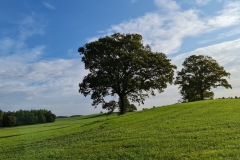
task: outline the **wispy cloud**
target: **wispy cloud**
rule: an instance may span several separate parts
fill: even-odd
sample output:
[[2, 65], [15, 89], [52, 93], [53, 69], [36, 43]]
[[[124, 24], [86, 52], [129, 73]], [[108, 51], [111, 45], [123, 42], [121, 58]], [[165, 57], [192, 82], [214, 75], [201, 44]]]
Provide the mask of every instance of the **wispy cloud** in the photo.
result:
[[145, 44], [149, 44], [153, 50], [166, 53], [167, 54], [171, 54], [176, 52], [181, 48], [182, 42], [185, 37], [191, 36], [195, 36], [201, 33], [206, 27], [203, 21], [200, 20], [197, 12], [193, 10], [187, 10], [189, 11], [170, 13], [165, 16], [163, 16], [155, 12], [149, 13], [143, 16], [117, 25], [113, 25], [108, 31], [107, 29], [107, 34], [111, 34], [115, 32], [128, 33], [139, 33], [143, 36]]
[[82, 80], [84, 75], [86, 75], [83, 64], [80, 63], [80, 59], [63, 59], [41, 60], [36, 61], [37, 57], [33, 59], [28, 55], [37, 54], [45, 52], [44, 48], [33, 48], [25, 49], [28, 53], [20, 54], [16, 54], [0, 58], [0, 109], [6, 111], [24, 109], [48, 109], [59, 115], [66, 115], [68, 116], [76, 114], [89, 114], [95, 112], [101, 112], [91, 107], [91, 102], [89, 99], [78, 93], [78, 83]]
[[[91, 103], [87, 103], [88, 99], [84, 97], [78, 93], [78, 84], [83, 78], [87, 71], [84, 69], [83, 64], [80, 63], [80, 59], [62, 59], [42, 60], [32, 61], [32, 58], [31, 58], [25, 54], [23, 55], [14, 55], [3, 58], [0, 58], [0, 105], [1, 109], [6, 110], [12, 110], [12, 107], [21, 107], [21, 109], [46, 108], [52, 110], [55, 114], [60, 115], [86, 114], [90, 114], [94, 110], [90, 106]], [[28, 51], [33, 51], [28, 54], [37, 54], [34, 52], [44, 52], [44, 48], [33, 48]], [[65, 110], [69, 110], [68, 114]]]
[[234, 27], [234, 28], [228, 31], [221, 33], [214, 37], [210, 39], [206, 39], [198, 42], [200, 44], [207, 44], [207, 43], [216, 41], [221, 40], [227, 38], [235, 37], [240, 38], [240, 28], [238, 27]]
[[18, 31], [19, 29], [19, 36], [17, 36], [23, 40], [27, 39], [28, 38], [33, 36], [34, 35], [43, 35], [45, 32], [45, 25], [46, 27], [45, 23], [40, 22], [36, 20], [36, 16], [34, 14], [30, 15], [29, 15], [25, 17], [25, 18], [18, 22], [18, 27], [19, 25]]
[[168, 11], [175, 11], [180, 9], [180, 6], [175, 2], [177, 1], [169, 0], [154, 0], [155, 4], [160, 8]]
[[[59, 115], [89, 114], [93, 112], [93, 107], [90, 107], [91, 102], [87, 102], [88, 99], [78, 93], [78, 84], [83, 78], [87, 71], [84, 68], [83, 64], [80, 63], [80, 57], [71, 59], [50, 59], [46, 60], [41, 58], [46, 52], [46, 46], [44, 45], [29, 46], [27, 42], [33, 36], [38, 35], [44, 31], [44, 28], [40, 29], [41, 27], [37, 25], [36, 20], [32, 17], [27, 17], [20, 21], [22, 25], [19, 25], [18, 32], [15, 37], [5, 37], [0, 39], [0, 83], [0, 108], [6, 111], [11, 110], [41, 108], [52, 110], [55, 114]], [[66, 110], [71, 111], [66, 114]], [[30, 30], [27, 34], [27, 32], [30, 27]]]
[[[21, 20], [17, 22], [17, 27], [13, 29], [17, 31], [14, 35], [14, 36], [5, 37], [1, 37], [0, 40], [0, 56], [15, 55], [19, 55], [19, 54], [23, 55], [25, 54], [32, 53], [32, 49], [36, 53], [35, 51], [44, 46], [37, 46], [38, 49], [34, 48], [29, 49], [26, 42], [29, 39], [33, 36], [38, 35], [44, 35], [45, 31], [45, 24], [37, 21], [35, 16], [33, 15], [28, 15]], [[28, 55], [31, 57], [36, 54], [32, 54], [32, 56]]]
[[48, 8], [46, 9], [54, 10], [57, 8], [51, 4], [47, 2], [43, 2], [44, 7]]
[[[37, 61], [32, 63], [28, 63], [23, 61], [19, 57], [13, 59], [9, 57], [2, 60], [0, 65], [1, 86], [0, 84], [0, 105], [1, 109], [6, 110], [10, 110], [15, 109], [11, 107], [21, 107], [17, 109], [48, 108], [46, 109], [52, 110], [55, 114], [60, 115], [88, 114], [95, 112], [93, 107], [90, 106], [91, 103], [88, 98], [85, 97], [78, 93], [78, 83], [82, 80], [84, 75], [86, 75], [86, 71], [84, 68], [79, 59], [69, 59], [44, 60]], [[66, 114], [66, 109], [68, 111]], [[3, 61], [6, 63], [2, 63]]]
[[213, 16], [208, 19], [207, 20], [207, 25], [209, 25], [209, 27], [216, 28], [221, 28], [228, 27], [236, 25], [240, 25], [240, 1], [232, 1], [230, 2], [225, 4], [223, 10], [219, 11], [216, 16]]
[[[184, 10], [178, 5], [176, 1], [155, 0], [156, 5], [161, 9], [164, 8], [168, 10], [164, 15], [157, 11], [148, 13], [143, 16], [115, 25], [112, 25], [109, 29], [105, 31], [105, 36], [116, 32], [127, 33], [138, 33], [142, 35], [144, 40], [144, 44], [149, 44], [153, 50], [170, 54], [177, 53], [180, 49], [182, 45], [185, 38], [199, 36], [204, 34], [209, 33], [222, 29], [229, 27], [238, 26], [240, 22], [240, 1], [231, 1], [224, 3], [224, 7], [212, 16], [205, 16], [204, 18], [200, 11], [193, 9]], [[91, 40], [96, 38], [94, 36]]]
[[200, 5], [200, 6], [208, 4], [210, 1], [213, 1], [211, 0], [195, 0], [196, 4]]

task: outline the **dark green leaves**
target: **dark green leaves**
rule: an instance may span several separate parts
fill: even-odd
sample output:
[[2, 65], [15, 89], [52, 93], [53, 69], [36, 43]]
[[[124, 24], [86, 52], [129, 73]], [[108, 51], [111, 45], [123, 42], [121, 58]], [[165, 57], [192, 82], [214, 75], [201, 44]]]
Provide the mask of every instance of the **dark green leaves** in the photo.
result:
[[[93, 100], [93, 105], [106, 104], [104, 97], [117, 94], [120, 100], [126, 97], [135, 102], [143, 103], [143, 102], [150, 92], [150, 94], [154, 95], [154, 90], [161, 92], [167, 87], [167, 82], [172, 84], [175, 66], [171, 64], [169, 59], [167, 59], [166, 55], [162, 53], [152, 52], [150, 46], [144, 46], [142, 43], [142, 36], [137, 34], [123, 34], [117, 33], [109, 37], [108, 36], [87, 44], [78, 50], [82, 56], [82, 60], [85, 64], [85, 68], [89, 70], [90, 72], [83, 80], [80, 84], [79, 92], [85, 95], [85, 96], [90, 95]], [[120, 105], [120, 109], [127, 106]]]
[[179, 89], [181, 89], [180, 93], [182, 94], [184, 102], [185, 101], [193, 101], [207, 99], [212, 99], [214, 94], [210, 92], [211, 88], [215, 88], [219, 86], [221, 86], [227, 88], [231, 88], [231, 86], [224, 77], [230, 77], [230, 73], [226, 72], [223, 67], [218, 64], [217, 61], [208, 56], [198, 55], [200, 56], [194, 55], [193, 55], [185, 59], [183, 65], [183, 69], [179, 72], [177, 72], [178, 76], [176, 78], [175, 84], [176, 84], [180, 85]]

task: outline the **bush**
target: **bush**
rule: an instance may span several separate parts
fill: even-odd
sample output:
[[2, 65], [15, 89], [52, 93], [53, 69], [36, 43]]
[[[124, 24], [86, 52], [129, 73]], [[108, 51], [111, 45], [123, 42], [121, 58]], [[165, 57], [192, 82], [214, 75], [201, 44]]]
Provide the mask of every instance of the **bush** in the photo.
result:
[[47, 114], [46, 118], [46, 122], [54, 122], [56, 118], [57, 117], [53, 114]]

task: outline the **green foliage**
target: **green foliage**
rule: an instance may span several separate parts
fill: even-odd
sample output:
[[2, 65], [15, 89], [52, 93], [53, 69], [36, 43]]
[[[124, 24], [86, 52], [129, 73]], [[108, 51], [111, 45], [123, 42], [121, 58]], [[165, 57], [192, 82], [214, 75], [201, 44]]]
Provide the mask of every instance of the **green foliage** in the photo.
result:
[[16, 126], [16, 117], [9, 112], [7, 114], [6, 112], [3, 116], [3, 122], [2, 122], [4, 127], [9, 127]]
[[118, 103], [113, 100], [109, 102], [105, 102], [102, 107], [103, 109], [107, 109], [108, 110], [108, 114], [109, 114], [113, 113], [116, 108], [118, 107]]
[[227, 88], [232, 88], [231, 86], [225, 78], [226, 77], [230, 77], [230, 73], [226, 72], [223, 67], [218, 64], [217, 61], [208, 56], [198, 55], [200, 56], [194, 55], [193, 55], [189, 57], [183, 62], [183, 69], [179, 72], [177, 72], [178, 76], [176, 78], [175, 84], [181, 85], [180, 86], [181, 91], [180, 92], [184, 101], [192, 102], [193, 101], [208, 99], [213, 99], [214, 93], [210, 91], [213, 87], [214, 88], [221, 86]]
[[[122, 104], [120, 104], [120, 99], [119, 102], [117, 102], [113, 100], [109, 102], [105, 102], [103, 106], [103, 109], [107, 109], [108, 110], [108, 114], [109, 114], [113, 113], [116, 108], [120, 108], [118, 107]], [[134, 104], [130, 104], [130, 102], [125, 96], [124, 102], [126, 106], [126, 112], [132, 112], [137, 110], [137, 108]]]
[[240, 158], [240, 120], [239, 122], [240, 113], [239, 109], [240, 105], [240, 99], [223, 99], [219, 100], [211, 100], [188, 103], [184, 103], [168, 106], [145, 110], [140, 112], [135, 112], [120, 116], [114, 114], [107, 116], [103, 114], [57, 119], [55, 123], [49, 123], [0, 129], [0, 138], [1, 142], [0, 153], [0, 159], [85, 159], [90, 160], [101, 159], [108, 160], [112, 159], [116, 160], [131, 159], [135, 160], [154, 159], [166, 160], [175, 159], [187, 159], [202, 160], [217, 159], [231, 160]]
[[14, 112], [2, 112], [0, 109], [0, 127], [8, 127], [17, 126], [34, 124], [50, 122], [54, 122], [56, 118], [56, 117], [51, 111], [43, 110], [33, 110], [29, 111], [25, 110], [21, 110]]
[[144, 46], [142, 42], [142, 36], [138, 34], [123, 34], [117, 33], [109, 36], [101, 38], [96, 41], [86, 44], [78, 49], [79, 52], [82, 57], [82, 60], [85, 64], [85, 69], [89, 70], [90, 73], [84, 77], [83, 81], [79, 85], [79, 92], [85, 96], [90, 95], [93, 100], [93, 107], [101, 104], [106, 108], [105, 104], [109, 104], [104, 99], [104, 97], [118, 95], [119, 97], [119, 102], [120, 114], [125, 114], [127, 105], [126, 107], [125, 98], [129, 99], [133, 102], [143, 103], [148, 94], [155, 95], [154, 91], [158, 90], [159, 93], [164, 91], [167, 86], [167, 82], [172, 84], [175, 66], [170, 63], [165, 54], [156, 52], [152, 52], [150, 46]]
[[125, 99], [126, 107], [126, 112], [132, 112], [137, 110], [137, 108], [133, 103], [132, 105], [128, 99]]
[[47, 117], [45, 116], [43, 112], [39, 112], [37, 115], [38, 122], [41, 123], [45, 123], [47, 121]]
[[45, 115], [46, 122], [51, 123], [49, 122], [54, 122], [56, 118], [56, 116], [50, 112], [45, 112], [44, 116]]

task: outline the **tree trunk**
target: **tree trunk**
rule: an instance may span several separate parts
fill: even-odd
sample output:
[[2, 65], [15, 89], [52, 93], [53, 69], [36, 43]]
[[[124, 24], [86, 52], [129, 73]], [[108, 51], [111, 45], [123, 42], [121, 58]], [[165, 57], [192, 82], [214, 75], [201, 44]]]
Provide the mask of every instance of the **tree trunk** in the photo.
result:
[[120, 111], [120, 115], [122, 115], [126, 113], [126, 104], [127, 106], [126, 102], [127, 96], [125, 95], [119, 95], [119, 104], [120, 102], [119, 107]]
[[204, 91], [202, 89], [200, 95], [200, 100], [204, 100]]

